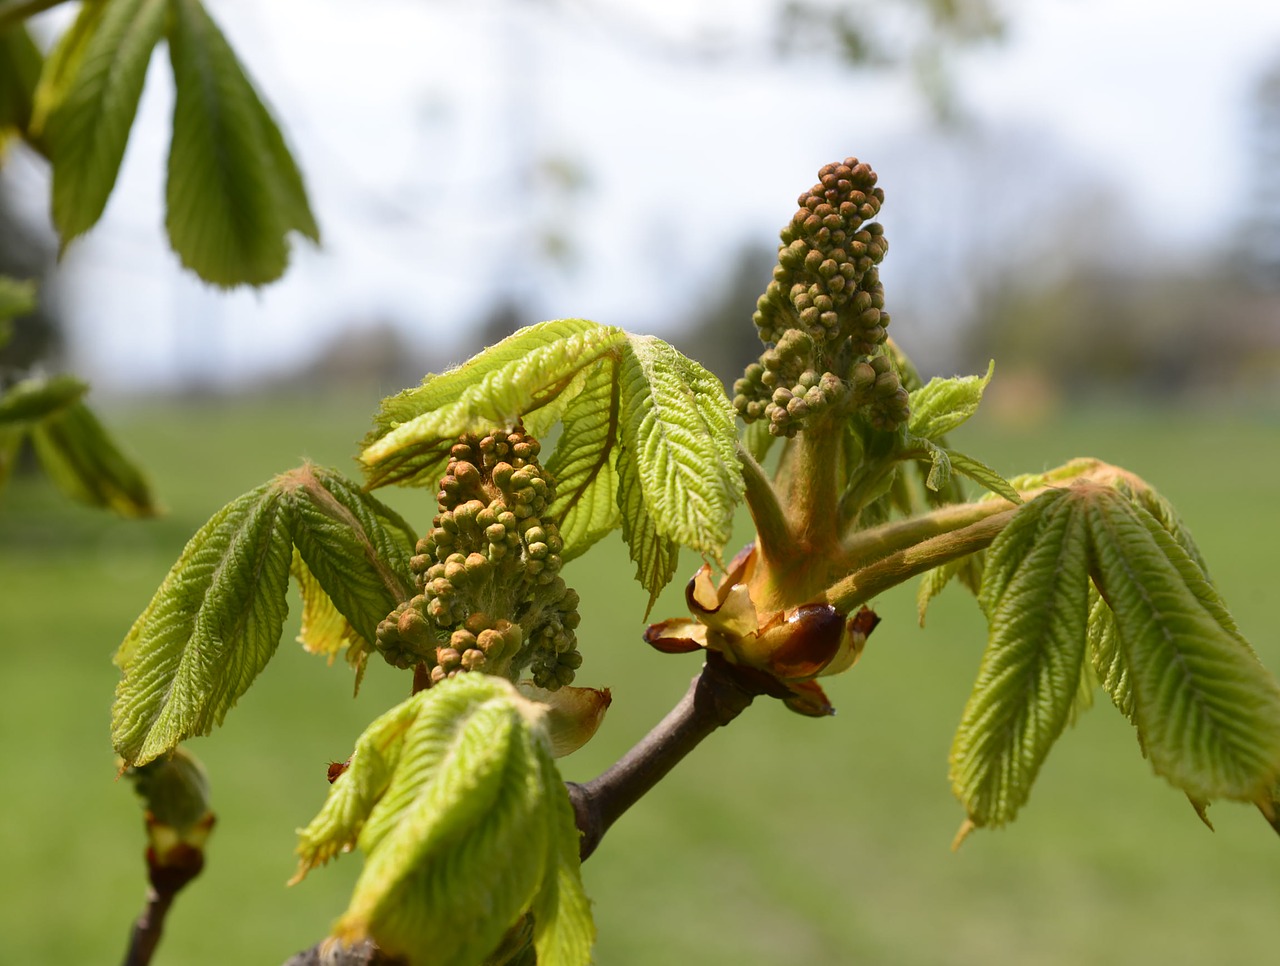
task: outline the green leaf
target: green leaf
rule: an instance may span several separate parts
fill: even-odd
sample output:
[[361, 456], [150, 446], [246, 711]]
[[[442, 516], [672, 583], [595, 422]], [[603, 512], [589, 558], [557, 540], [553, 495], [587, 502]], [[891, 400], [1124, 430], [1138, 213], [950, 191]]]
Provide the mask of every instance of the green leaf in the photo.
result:
[[43, 59], [25, 26], [19, 25], [8, 29], [0, 28], [0, 154], [4, 151], [10, 137], [27, 135], [30, 129], [34, 94], [42, 66]]
[[[449, 451], [459, 436], [500, 427], [509, 428], [522, 419], [531, 435], [541, 436], [585, 387], [592, 372], [611, 371], [626, 334], [620, 330], [578, 318], [539, 323], [522, 329], [459, 366], [440, 375], [428, 375], [422, 385], [384, 400], [373, 429], [365, 439], [361, 456], [371, 488], [390, 484], [435, 486], [447, 462]], [[567, 450], [559, 450], [563, 462], [573, 454]]]
[[0, 425], [0, 492], [5, 487], [16, 463], [22, 442], [27, 437], [27, 429]]
[[88, 384], [69, 376], [59, 376], [50, 378], [29, 378], [15, 384], [0, 395], [0, 425], [11, 424], [32, 425], [78, 402], [88, 390]]
[[551, 803], [548, 809], [551, 843], [545, 875], [532, 907], [535, 923], [534, 939], [538, 963], [548, 966], [585, 966], [590, 963], [596, 932], [588, 900], [581, 881], [579, 850], [580, 833], [576, 825], [574, 812], [563, 782], [555, 769], [543, 766], [544, 796]]
[[0, 348], [7, 342], [11, 335], [10, 320], [33, 312], [37, 306], [37, 288], [35, 280], [19, 280], [6, 276], [0, 275]]
[[1107, 693], [1115, 707], [1132, 723], [1136, 725], [1131, 680], [1124, 653], [1120, 643], [1113, 613], [1095, 586], [1091, 585], [1088, 630], [1088, 641], [1089, 655], [1099, 683]]
[[[621, 393], [620, 435], [629, 455], [647, 517], [659, 536], [707, 555], [718, 556], [731, 536], [734, 510], [745, 488], [736, 456], [735, 414], [717, 377], [657, 338], [629, 335], [630, 352], [624, 354], [618, 376]], [[628, 503], [620, 501], [625, 515]]]
[[34, 93], [30, 129], [33, 134], [42, 135], [52, 114], [66, 99], [72, 89], [90, 47], [109, 5], [103, 2], [82, 2], [76, 18], [61, 34], [45, 59]]
[[281, 476], [276, 482], [289, 501], [293, 526], [293, 540], [303, 561], [330, 600], [365, 642], [374, 642], [378, 624], [400, 603], [412, 596], [414, 584], [409, 562], [415, 541], [411, 528], [396, 513], [335, 472], [309, 464]]
[[330, 665], [339, 653], [344, 654], [347, 662], [356, 672], [355, 689], [358, 693], [369, 654], [374, 649], [373, 642], [366, 640], [341, 613], [302, 559], [295, 547], [290, 571], [298, 588], [302, 604], [298, 640], [307, 652], [327, 657]]
[[128, 765], [142, 764], [170, 750], [190, 736], [208, 734], [251, 684], [276, 650], [287, 611], [286, 595], [291, 557], [289, 509], [275, 481], [254, 489], [218, 511], [190, 541], [149, 604], [129, 632], [114, 658], [123, 673], [112, 710], [113, 745]]
[[1191, 557], [1152, 515], [1110, 488], [1093, 487], [1089, 510], [1089, 528], [1095, 563], [1094, 582], [1114, 614], [1119, 643], [1132, 686], [1133, 714], [1143, 746], [1156, 771], [1196, 801], [1207, 802], [1220, 797], [1253, 802], [1280, 777], [1280, 686], [1266, 673], [1225, 613], [1225, 608]]
[[244, 72], [233, 51], [199, 0], [171, 0], [170, 51], [176, 89], [172, 141], [168, 165], [166, 226], [172, 246], [184, 265], [205, 280], [224, 287], [266, 284], [279, 278], [288, 266], [289, 232], [296, 231], [318, 243], [319, 234], [299, 171], [276, 124]]
[[1088, 533], [1078, 500], [1060, 497], [1032, 517], [1034, 536], [1018, 533], [1004, 540], [1012, 525], [988, 549], [995, 566], [989, 565], [980, 597], [990, 625], [990, 637], [974, 687], [952, 747], [950, 779], [974, 826], [1000, 826], [1012, 820], [1025, 801], [1045, 757], [1067, 723], [1078, 694], [1085, 647], [1088, 610]]
[[475, 966], [498, 946], [507, 930], [532, 909], [543, 916], [536, 935], [549, 964], [586, 965], [591, 948], [576, 941], [585, 931], [580, 916], [586, 904], [575, 895], [577, 828], [564, 817], [568, 801], [539, 722], [541, 707], [523, 700], [508, 681], [480, 674], [458, 675], [420, 693], [378, 719], [359, 740], [348, 770], [336, 781], [320, 814], [301, 834], [301, 874], [357, 841], [367, 858], [348, 908], [334, 930], [346, 942], [372, 937], [383, 950], [434, 966]]
[[972, 480], [993, 493], [1015, 504], [1020, 504], [1024, 501], [1016, 489], [996, 471], [974, 458], [953, 449], [946, 449], [951, 470]]
[[907, 429], [910, 434], [932, 440], [938, 440], [967, 421], [976, 411], [994, 370], [994, 361], [992, 361], [985, 376], [971, 376], [946, 379], [935, 377], [926, 385], [910, 393], [909, 400], [911, 414]]
[[87, 3], [74, 30], [90, 34], [78, 40], [84, 47], [70, 85], [60, 103], [49, 114], [44, 131], [53, 165], [52, 214], [64, 246], [97, 223], [112, 192], [136, 111], [153, 50], [164, 32], [169, 6], [168, 0], [105, 0], [101, 12], [88, 9], [96, 5]]
[[983, 552], [977, 552], [942, 565], [926, 572], [921, 579], [916, 598], [918, 623], [924, 627], [928, 606], [934, 597], [938, 596], [954, 578], [959, 577], [961, 583], [976, 594], [981, 584], [983, 571], [982, 562]]
[[743, 443], [749, 454], [758, 462], [763, 464], [773, 444], [778, 439], [769, 432], [767, 420], [759, 419], [746, 425], [742, 433]]
[[128, 518], [150, 517], [160, 512], [148, 481], [136, 464], [125, 455], [88, 406], [77, 401], [44, 418], [32, 427], [32, 440], [41, 464], [58, 487], [71, 498], [91, 506], [104, 508]]
[[623, 538], [628, 547], [630, 558], [637, 564], [636, 579], [650, 594], [645, 614], [646, 618], [661, 591], [673, 577], [679, 560], [679, 545], [673, 540], [659, 533], [645, 503], [639, 472], [628, 449], [624, 446], [618, 450], [617, 467], [620, 479], [619, 502], [621, 510]]
[[544, 463], [556, 484], [556, 497], [547, 514], [558, 521], [563, 544], [562, 561], [566, 562], [582, 554], [594, 543], [621, 525], [621, 516], [617, 500], [619, 482], [614, 444], [618, 437], [619, 403], [618, 388], [611, 368], [601, 366], [590, 372], [583, 390], [566, 407], [563, 414], [564, 427], [553, 453]]

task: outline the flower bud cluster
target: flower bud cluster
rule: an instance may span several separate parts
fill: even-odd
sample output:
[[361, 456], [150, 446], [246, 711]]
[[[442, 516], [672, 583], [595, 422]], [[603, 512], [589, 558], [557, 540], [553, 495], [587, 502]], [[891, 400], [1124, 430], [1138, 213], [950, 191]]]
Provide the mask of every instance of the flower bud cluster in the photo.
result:
[[[819, 183], [799, 198], [799, 208], [783, 232], [773, 279], [759, 301], [753, 320], [767, 349], [735, 385], [734, 406], [747, 422], [766, 418], [773, 436], [794, 436], [806, 418], [832, 405], [850, 409], [868, 405], [873, 424], [892, 429], [906, 418], [906, 393], [883, 350], [889, 320], [877, 268], [888, 249], [882, 226], [869, 220], [877, 216], [884, 198], [873, 169], [854, 158], [824, 166], [819, 173]], [[868, 382], [854, 364], [879, 362], [886, 367]]]
[[554, 484], [538, 462], [539, 442], [519, 428], [463, 437], [453, 446], [438, 496], [439, 511], [431, 528], [418, 543], [411, 565], [419, 593], [392, 612], [378, 627], [378, 648], [389, 662], [402, 667], [426, 663], [433, 683], [463, 671], [478, 670], [515, 679], [526, 666], [537, 685], [552, 690], [570, 682], [582, 660], [576, 648], [578, 595], [559, 576], [563, 544], [556, 523], [545, 514], [555, 497]]

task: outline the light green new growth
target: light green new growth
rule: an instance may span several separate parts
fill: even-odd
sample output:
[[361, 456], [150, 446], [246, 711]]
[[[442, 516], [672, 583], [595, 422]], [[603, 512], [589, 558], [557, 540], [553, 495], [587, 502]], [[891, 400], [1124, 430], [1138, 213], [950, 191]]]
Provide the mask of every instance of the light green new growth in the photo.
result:
[[426, 379], [422, 386], [386, 400], [361, 455], [371, 486], [435, 484], [457, 437], [521, 421], [532, 436], [544, 435], [558, 421], [564, 423], [559, 442], [546, 467], [561, 480], [552, 513], [564, 512], [565, 557], [575, 556], [620, 524], [644, 585], [654, 596], [670, 578], [676, 549], [681, 546], [718, 557], [730, 533], [733, 510], [744, 488], [736, 468], [734, 416], [715, 377], [665, 343], [582, 320], [558, 320], [524, 328], [458, 368]]
[[356, 634], [362, 651], [369, 649], [378, 621], [407, 595], [412, 532], [399, 516], [333, 472], [307, 465], [261, 486], [224, 507], [193, 537], [114, 658], [123, 672], [113, 708], [113, 745], [128, 765], [146, 763], [191, 736], [208, 734], [251, 684], [276, 650], [287, 610], [286, 593], [295, 547], [308, 572]]
[[1006, 824], [1025, 802], [1038, 769], [1071, 714], [1088, 706], [1093, 685], [1099, 683], [1137, 730], [1141, 747], [1156, 772], [1185, 792], [1203, 819], [1208, 802], [1221, 798], [1257, 803], [1265, 814], [1280, 771], [1280, 686], [1263, 670], [1207, 578], [1194, 543], [1166, 502], [1137, 479], [1096, 462], [1079, 461], [1062, 471], [1024, 480], [1034, 485], [1050, 478], [1068, 484], [1047, 490], [1020, 511], [987, 551], [979, 598], [992, 630], [978, 678], [953, 744], [951, 780], [968, 813], [968, 827]]
[[532, 912], [538, 962], [550, 966], [577, 966], [588, 963], [595, 932], [578, 873], [578, 833], [563, 784], [552, 760], [541, 707], [523, 698], [509, 682], [488, 675], [472, 674], [449, 678], [409, 699], [374, 722], [359, 739], [349, 767], [335, 782], [322, 811], [301, 834], [298, 880], [310, 869], [358, 843], [367, 859], [347, 910], [335, 926], [335, 935], [349, 942], [372, 937], [384, 950], [430, 966], [474, 966], [495, 950], [513, 925]]

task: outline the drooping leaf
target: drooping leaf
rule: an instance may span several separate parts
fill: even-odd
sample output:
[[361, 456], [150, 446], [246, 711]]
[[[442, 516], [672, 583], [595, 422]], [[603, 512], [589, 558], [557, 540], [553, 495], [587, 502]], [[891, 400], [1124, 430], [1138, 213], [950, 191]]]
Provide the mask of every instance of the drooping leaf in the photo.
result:
[[537, 962], [546, 966], [584, 966], [590, 962], [596, 933], [589, 902], [581, 881], [579, 850], [580, 835], [566, 789], [555, 768], [543, 767], [544, 797], [552, 805], [547, 809], [551, 842], [545, 874], [532, 908], [535, 923], [534, 942], [537, 953]]
[[1120, 645], [1114, 615], [1095, 587], [1091, 585], [1088, 636], [1089, 655], [1099, 683], [1107, 693], [1114, 705], [1131, 723], [1135, 723], [1132, 686], [1124, 652]]
[[658, 533], [645, 501], [639, 475], [630, 452], [627, 448], [620, 446], [617, 457], [617, 467], [620, 479], [619, 502], [621, 510], [623, 538], [628, 547], [630, 558], [637, 564], [636, 579], [649, 593], [646, 618], [661, 591], [673, 578], [679, 559], [679, 545], [673, 540]]
[[0, 27], [0, 155], [4, 152], [10, 137], [29, 135], [34, 95], [43, 63], [43, 58], [25, 26], [19, 25], [5, 29]]
[[950, 562], [926, 572], [921, 579], [916, 598], [918, 623], [923, 628], [928, 607], [933, 598], [939, 595], [952, 580], [958, 577], [963, 585], [976, 595], [981, 584], [983, 571], [982, 564], [982, 553], [980, 552]]
[[100, 4], [85, 4], [74, 30], [74, 46], [55, 66], [65, 73], [56, 82], [63, 95], [44, 122], [44, 132], [53, 166], [52, 215], [64, 246], [98, 222], [114, 186], [154, 48], [163, 35], [169, 8], [169, 0], [111, 0]]
[[90, 46], [97, 33], [108, 5], [103, 2], [88, 2], [81, 4], [75, 20], [60, 35], [46, 57], [34, 92], [30, 129], [33, 134], [42, 135], [51, 114], [65, 101], [75, 82]]
[[1144, 748], [1156, 771], [1195, 800], [1206, 802], [1219, 798], [1254, 801], [1280, 777], [1280, 685], [1264, 670], [1232, 624], [1224, 624], [1225, 608], [1191, 557], [1152, 515], [1111, 488], [1094, 487], [1088, 518], [1094, 561], [1093, 580], [1113, 613], [1119, 644], [1132, 687], [1133, 715]]
[[188, 737], [208, 734], [250, 685], [276, 651], [287, 610], [286, 595], [291, 557], [289, 509], [274, 481], [257, 488], [223, 507], [197, 532], [119, 648], [114, 660], [123, 672], [112, 711], [113, 746], [127, 764], [142, 764], [173, 748]]
[[124, 517], [135, 518], [153, 516], [160, 512], [149, 482], [141, 470], [121, 449], [87, 405], [78, 400], [46, 416], [32, 427], [31, 437], [42, 466], [58, 487], [71, 498], [88, 505], [108, 509]]
[[1063, 489], [1053, 489], [1042, 494], [1023, 506], [986, 551], [983, 578], [979, 594], [979, 603], [989, 620], [1005, 594], [1008, 584], [1016, 574], [1023, 561], [1032, 550], [1044, 518], [1068, 492]]
[[926, 385], [909, 394], [910, 414], [908, 432], [913, 435], [936, 441], [966, 422], [976, 411], [994, 370], [992, 361], [985, 376], [970, 376], [945, 379], [935, 377]]
[[297, 639], [309, 653], [325, 656], [331, 665], [336, 656], [341, 653], [356, 672], [356, 691], [361, 682], [369, 654], [373, 649], [373, 643], [365, 639], [341, 613], [302, 559], [295, 548], [291, 565], [291, 574], [298, 588], [302, 604], [299, 633]]
[[361, 455], [370, 488], [390, 484], [435, 486], [447, 461], [449, 450], [460, 435], [499, 427], [510, 428], [520, 418], [533, 436], [542, 436], [584, 387], [593, 369], [610, 368], [626, 335], [620, 330], [577, 318], [539, 323], [520, 330], [455, 369], [426, 378], [422, 385], [384, 400], [373, 429], [365, 439]]
[[1034, 537], [1015, 532], [1002, 547], [1013, 522], [988, 551], [996, 566], [989, 565], [980, 598], [990, 625], [990, 637], [973, 690], [951, 749], [951, 782], [973, 826], [1000, 826], [1012, 820], [1025, 802], [1044, 759], [1065, 726], [1078, 695], [1086, 640], [1089, 552], [1088, 531], [1078, 501], [1060, 495], [1033, 517]]
[[991, 492], [1017, 505], [1023, 502], [1022, 497], [1012, 485], [994, 470], [975, 458], [952, 449], [946, 450], [951, 470], [972, 480]]
[[746, 425], [742, 433], [743, 445], [751, 456], [758, 462], [763, 463], [777, 438], [768, 432], [768, 422], [764, 420], [758, 420]]
[[170, 0], [170, 53], [176, 90], [166, 192], [166, 226], [172, 246], [184, 265], [205, 280], [224, 287], [268, 284], [281, 276], [289, 263], [289, 232], [296, 231], [318, 243], [320, 233], [310, 209], [302, 178], [278, 128], [226, 40], [199, 0]]
[[544, 465], [556, 483], [556, 499], [547, 513], [558, 521], [563, 542], [562, 561], [566, 562], [582, 554], [595, 542], [620, 525], [621, 518], [617, 497], [619, 483], [614, 445], [618, 437], [619, 399], [612, 368], [601, 366], [588, 373], [585, 387], [565, 408], [563, 415], [564, 426], [555, 449]]
[[[742, 497], [744, 486], [736, 455], [735, 417], [718, 378], [659, 339], [641, 336], [628, 336], [630, 351], [623, 356], [618, 377], [621, 393], [620, 429], [647, 517], [660, 537], [708, 555], [718, 556], [731, 535], [734, 509]], [[620, 501], [625, 515], [629, 501]]]
[[400, 603], [412, 596], [413, 582], [409, 561], [414, 546], [414, 534], [399, 515], [335, 472], [309, 464], [281, 476], [277, 482], [289, 502], [293, 523], [293, 540], [303, 561], [333, 604], [366, 643], [374, 641], [378, 624]]
[[58, 412], [79, 401], [89, 389], [88, 384], [66, 375], [49, 378], [33, 377], [21, 381], [8, 388], [0, 397], [0, 425], [32, 425]]
[[[586, 965], [590, 949], [580, 950], [573, 935], [585, 933], [575, 895], [577, 828], [564, 815], [569, 801], [537, 721], [541, 711], [521, 699], [510, 682], [478, 673], [455, 677], [418, 694], [376, 721], [359, 740], [349, 768], [335, 783], [321, 814], [302, 834], [302, 872], [357, 840], [367, 859], [348, 908], [336, 927], [336, 935], [350, 941], [372, 936], [385, 951], [402, 954], [413, 964], [464, 966], [481, 962], [531, 908], [542, 912], [547, 964]], [[545, 896], [552, 880], [557, 892]]]

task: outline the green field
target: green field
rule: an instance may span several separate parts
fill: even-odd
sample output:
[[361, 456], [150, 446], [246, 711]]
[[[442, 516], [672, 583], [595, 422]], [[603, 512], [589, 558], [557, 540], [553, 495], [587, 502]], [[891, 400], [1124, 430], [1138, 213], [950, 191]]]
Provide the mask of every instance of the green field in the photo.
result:
[[[831, 720], [805, 720], [764, 699], [725, 732], [714, 736], [616, 827], [584, 870], [600, 930], [596, 960], [603, 966], [665, 962], [744, 966], [808, 963], [903, 966], [1266, 963], [1280, 946], [1280, 842], [1253, 809], [1228, 803], [1212, 809], [1218, 833], [1207, 832], [1181, 796], [1151, 774], [1126, 723], [1104, 701], [1063, 737], [1015, 827], [974, 835], [956, 855], [948, 846], [963, 816], [945, 781], [947, 750], [986, 637], [977, 610], [961, 590], [950, 590], [936, 602], [925, 631], [915, 627], [912, 586], [877, 602], [883, 620], [858, 668], [828, 686], [840, 713]], [[216, 507], [304, 457], [345, 468], [377, 397], [355, 401], [227, 402], [196, 407], [169, 403], [115, 412], [111, 421], [152, 474], [170, 514], [162, 520], [130, 524], [71, 507], [36, 480], [17, 479], [0, 499], [0, 732], [5, 744], [0, 799], [0, 963], [71, 964], [118, 961], [144, 892], [141, 813], [127, 785], [115, 782], [107, 719], [116, 674], [109, 657], [189, 536]], [[173, 964], [277, 963], [319, 937], [342, 908], [360, 859], [350, 855], [288, 890], [294, 836], [324, 799], [326, 763], [344, 757], [366, 722], [408, 692], [404, 675], [375, 665], [354, 701], [349, 671], [301, 653], [290, 629], [271, 666], [213, 737], [192, 743], [212, 774], [218, 821], [205, 874], [176, 905], [158, 961]], [[955, 442], [1005, 472], [1039, 469], [1085, 454], [1121, 463], [1149, 479], [1180, 508], [1242, 628], [1271, 668], [1279, 670], [1280, 414], [1098, 408], [1009, 435], [977, 418]], [[654, 653], [641, 642], [643, 602], [618, 537], [564, 572], [583, 597], [581, 683], [613, 687], [614, 704], [596, 741], [563, 764], [568, 778], [588, 778], [635, 741], [684, 691], [698, 659]], [[427, 494], [395, 494], [396, 506], [422, 526], [433, 512]], [[654, 610], [655, 619], [680, 613], [681, 589], [674, 586]]]

